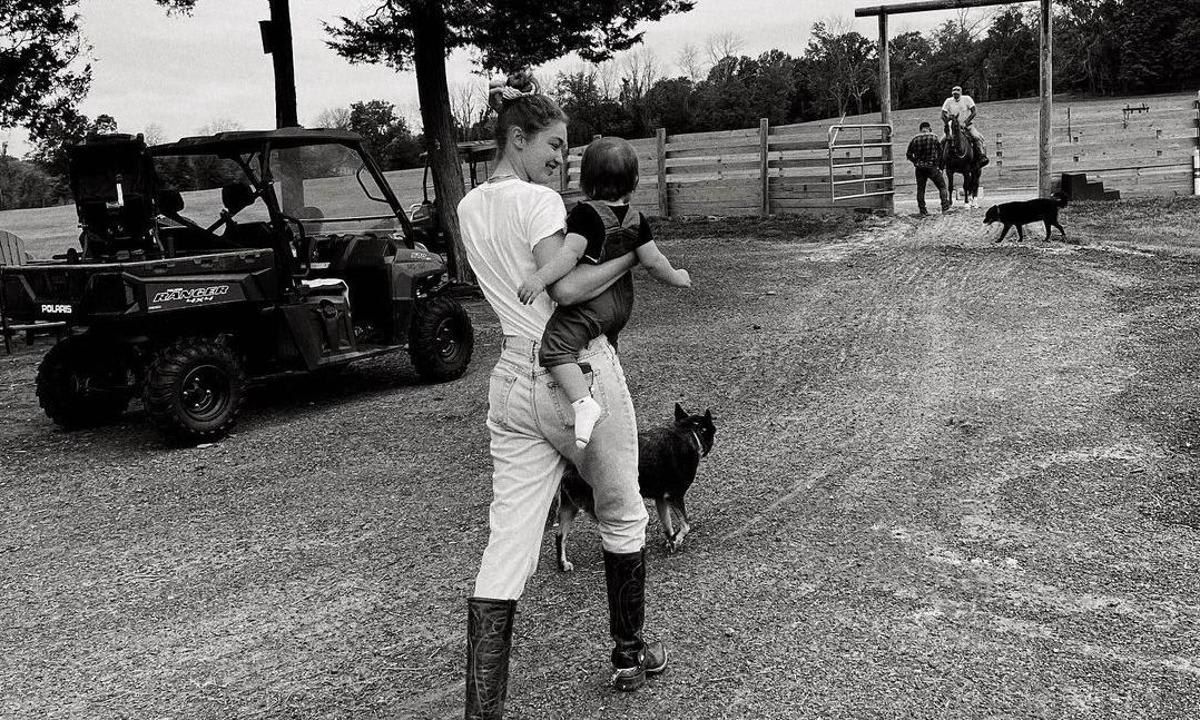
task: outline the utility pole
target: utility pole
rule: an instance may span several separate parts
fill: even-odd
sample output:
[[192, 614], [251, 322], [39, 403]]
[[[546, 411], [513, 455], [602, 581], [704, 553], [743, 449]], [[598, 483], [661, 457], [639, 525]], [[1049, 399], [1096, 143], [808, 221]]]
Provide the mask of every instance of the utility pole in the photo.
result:
[[[270, 20], [259, 22], [264, 52], [272, 56], [275, 86], [276, 128], [299, 127], [298, 119], [289, 0], [269, 0]], [[275, 161], [275, 171], [280, 183], [280, 203], [284, 212], [288, 214], [298, 214], [305, 204], [302, 177], [288, 157], [282, 156]]]
[[270, 20], [259, 21], [264, 53], [272, 55], [275, 83], [276, 126], [280, 128], [298, 126], [294, 63], [289, 0], [269, 0], [270, 12]]

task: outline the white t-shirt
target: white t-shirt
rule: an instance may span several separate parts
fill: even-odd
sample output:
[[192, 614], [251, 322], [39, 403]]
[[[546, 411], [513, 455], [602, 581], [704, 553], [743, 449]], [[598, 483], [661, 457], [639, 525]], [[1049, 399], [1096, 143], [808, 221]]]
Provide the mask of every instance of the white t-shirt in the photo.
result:
[[948, 116], [953, 116], [957, 115], [959, 119], [965, 122], [970, 113], [971, 109], [975, 108], [975, 104], [972, 98], [968, 95], [963, 94], [957, 101], [952, 96], [947, 98], [943, 104], [942, 111], [946, 112]]
[[503, 333], [540, 342], [555, 305], [545, 292], [528, 305], [521, 304], [517, 294], [518, 285], [537, 270], [532, 248], [541, 240], [565, 229], [566, 211], [560, 194], [548, 187], [511, 178], [482, 184], [468, 192], [458, 206], [458, 217], [468, 259], [486, 299], [499, 317]]

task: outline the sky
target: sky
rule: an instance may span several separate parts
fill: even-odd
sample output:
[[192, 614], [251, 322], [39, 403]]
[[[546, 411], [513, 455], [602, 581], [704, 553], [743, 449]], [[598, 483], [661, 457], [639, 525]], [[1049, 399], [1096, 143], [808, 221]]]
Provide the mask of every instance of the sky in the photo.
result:
[[[152, 0], [81, 0], [82, 31], [93, 50], [93, 85], [80, 109], [91, 118], [104, 112], [115, 117], [122, 132], [141, 132], [154, 127], [166, 142], [199, 132], [204, 126], [236, 124], [248, 129], [268, 128], [274, 125], [273, 78], [270, 56], [263, 54], [257, 21], [269, 18], [268, 0], [199, 0], [192, 16], [169, 16]], [[813, 22], [838, 18], [873, 40], [878, 34], [876, 18], [854, 19], [853, 8], [881, 4], [881, 0], [697, 0], [694, 10], [642, 25], [645, 48], [652, 52], [667, 75], [679, 74], [675, 60], [686, 43], [703, 48], [708, 37], [729, 32], [742, 43], [741, 53], [753, 56], [773, 48], [795, 55], [803, 54]], [[355, 18], [379, 5], [376, 0], [291, 0], [299, 121], [311, 127], [321, 111], [371, 99], [387, 100], [419, 129], [416, 81], [414, 73], [397, 73], [383, 66], [351, 65], [326, 46], [322, 21], [335, 25], [339, 16]], [[950, 11], [895, 16], [891, 21], [891, 35], [910, 30], [926, 31], [956, 15]], [[464, 51], [448, 58], [449, 83], [484, 84]], [[29, 150], [22, 130], [0, 131], [0, 141], [9, 141], [9, 153], [19, 157]], [[536, 70], [542, 78], [580, 66], [578, 58], [568, 57]]]

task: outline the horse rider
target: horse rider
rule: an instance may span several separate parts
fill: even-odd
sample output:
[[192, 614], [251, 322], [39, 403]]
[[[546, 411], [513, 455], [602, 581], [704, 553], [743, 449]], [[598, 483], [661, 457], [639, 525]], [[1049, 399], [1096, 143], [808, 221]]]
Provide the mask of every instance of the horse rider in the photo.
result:
[[987, 165], [990, 161], [987, 155], [984, 137], [972, 124], [977, 112], [975, 103], [971, 97], [962, 93], [962, 87], [957, 85], [952, 88], [952, 94], [944, 102], [941, 109], [941, 115], [944, 125], [946, 138], [949, 138], [950, 119], [956, 117], [974, 143], [977, 152], [980, 158], [979, 163], [980, 167]]

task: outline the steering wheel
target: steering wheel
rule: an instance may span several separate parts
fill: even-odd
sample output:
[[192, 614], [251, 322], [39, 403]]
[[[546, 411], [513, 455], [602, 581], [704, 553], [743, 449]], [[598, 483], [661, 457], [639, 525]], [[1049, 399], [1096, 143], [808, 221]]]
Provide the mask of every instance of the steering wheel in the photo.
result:
[[206, 227], [206, 232], [213, 234], [219, 229], [225, 226], [232, 224], [234, 216], [238, 214], [241, 210], [231, 213], [226, 209], [222, 209], [219, 219], [207, 228]]

